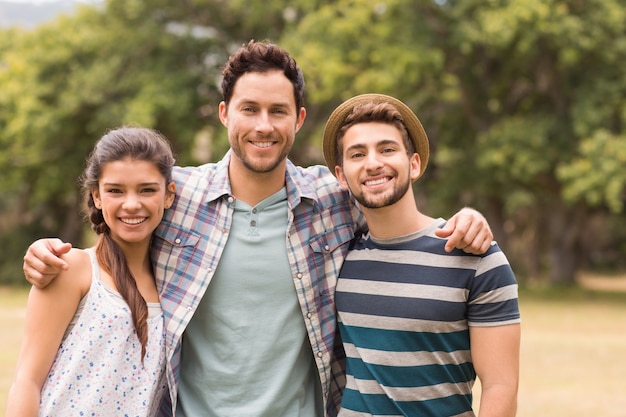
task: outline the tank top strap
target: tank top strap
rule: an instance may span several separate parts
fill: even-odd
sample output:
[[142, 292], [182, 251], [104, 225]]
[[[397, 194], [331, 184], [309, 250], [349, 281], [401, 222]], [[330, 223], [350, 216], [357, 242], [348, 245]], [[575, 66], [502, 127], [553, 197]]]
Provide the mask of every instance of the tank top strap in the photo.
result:
[[88, 248], [84, 250], [89, 254], [91, 262], [92, 270], [92, 278], [93, 282], [100, 282], [100, 272], [99, 263], [98, 263], [94, 248]]

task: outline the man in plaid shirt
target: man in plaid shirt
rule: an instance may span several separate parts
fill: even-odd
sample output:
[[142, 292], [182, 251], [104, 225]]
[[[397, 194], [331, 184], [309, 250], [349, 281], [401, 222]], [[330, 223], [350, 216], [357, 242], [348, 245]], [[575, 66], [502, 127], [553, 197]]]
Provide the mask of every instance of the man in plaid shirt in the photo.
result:
[[[307, 113], [303, 107], [304, 81], [301, 70], [287, 52], [272, 44], [251, 41], [230, 57], [223, 70], [223, 101], [218, 108], [221, 121], [227, 128], [231, 149], [221, 161], [196, 167], [177, 168], [174, 173], [177, 189], [175, 205], [167, 212], [154, 237], [152, 255], [166, 324], [167, 376], [171, 395], [163, 401], [160, 416], [304, 416], [336, 416], [345, 380], [341, 342], [336, 335], [334, 293], [337, 277], [350, 243], [365, 221], [325, 166], [296, 167], [286, 158]], [[473, 253], [484, 253], [493, 237], [484, 218], [474, 210], [465, 209], [451, 219], [440, 235], [449, 237], [448, 248], [458, 247]], [[64, 263], [53, 255], [65, 252], [70, 246], [54, 239], [35, 242], [25, 257], [24, 272], [33, 285], [44, 286]]]

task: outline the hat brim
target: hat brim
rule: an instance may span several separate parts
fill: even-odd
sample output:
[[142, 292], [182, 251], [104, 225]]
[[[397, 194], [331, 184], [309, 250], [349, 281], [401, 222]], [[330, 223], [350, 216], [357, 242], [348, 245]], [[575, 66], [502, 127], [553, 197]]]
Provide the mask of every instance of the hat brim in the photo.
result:
[[429, 144], [427, 136], [421, 123], [413, 111], [401, 101], [393, 97], [381, 94], [363, 94], [351, 98], [339, 105], [330, 116], [325, 127], [323, 137], [323, 152], [326, 163], [331, 172], [335, 175], [335, 166], [337, 166], [337, 135], [346, 118], [356, 106], [369, 102], [378, 103], [387, 103], [393, 105], [400, 113], [416, 152], [420, 157], [420, 173], [418, 179], [422, 175], [426, 168], [429, 157]]

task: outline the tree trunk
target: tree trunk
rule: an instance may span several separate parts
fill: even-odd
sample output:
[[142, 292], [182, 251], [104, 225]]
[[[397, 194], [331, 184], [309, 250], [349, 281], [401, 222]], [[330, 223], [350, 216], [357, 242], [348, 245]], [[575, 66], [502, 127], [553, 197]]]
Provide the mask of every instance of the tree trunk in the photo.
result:
[[581, 250], [580, 239], [583, 239], [583, 232], [588, 221], [588, 212], [581, 206], [569, 208], [561, 206], [560, 209], [551, 210], [550, 233], [550, 247], [548, 255], [549, 279], [552, 284], [567, 285], [574, 285], [577, 272], [580, 266], [584, 261], [584, 254]]

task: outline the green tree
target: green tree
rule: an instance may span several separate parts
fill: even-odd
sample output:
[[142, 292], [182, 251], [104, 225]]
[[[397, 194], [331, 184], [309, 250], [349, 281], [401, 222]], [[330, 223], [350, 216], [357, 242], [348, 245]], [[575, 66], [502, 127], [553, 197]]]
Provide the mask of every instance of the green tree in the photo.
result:
[[83, 168], [83, 161], [95, 142], [107, 129], [124, 124], [136, 124], [154, 128], [164, 133], [172, 142], [180, 163], [193, 161], [192, 152], [195, 136], [205, 122], [200, 111], [206, 96], [199, 87], [203, 85], [214, 91], [216, 87], [205, 82], [202, 59], [207, 39], [172, 32], [159, 14], [141, 8], [143, 2], [129, 2], [110, 3], [106, 10], [85, 7], [75, 16], [61, 18], [32, 32], [10, 32], [11, 45], [1, 45], [0, 91], [1, 95], [0, 168], [3, 173], [0, 185], [6, 197], [2, 197], [2, 248], [11, 248], [1, 255], [14, 267], [7, 272], [0, 272], [0, 277], [6, 280], [15, 275], [15, 269], [27, 244], [35, 238], [51, 235], [58, 236], [77, 245], [83, 244], [83, 226], [79, 212], [81, 206], [75, 182]]
[[5, 174], [0, 179], [0, 245], [5, 249], [0, 255], [0, 281], [21, 281], [21, 255], [31, 241], [39, 237], [58, 236], [77, 245], [82, 245], [84, 227], [79, 215], [80, 204], [76, 184], [84, 159], [98, 137], [109, 128], [123, 124], [138, 124], [158, 129], [172, 141], [181, 165], [219, 159], [228, 148], [226, 132], [219, 122], [216, 111], [221, 97], [218, 86], [222, 64], [236, 48], [251, 39], [277, 39], [287, 25], [292, 24], [301, 11], [296, 3], [289, 5], [282, 1], [252, 2], [213, 0], [108, 0], [95, 7], [83, 6], [75, 16], [60, 18], [31, 32], [15, 30], [2, 32], [0, 42], [0, 168]]
[[325, 4], [301, 20], [296, 29], [282, 37], [289, 50], [300, 46], [299, 61], [307, 73], [311, 100], [332, 107], [339, 100], [357, 93], [377, 91], [398, 96], [416, 110], [430, 136], [434, 157], [426, 179], [418, 187], [427, 189], [428, 205], [434, 212], [464, 204], [476, 206], [487, 214], [498, 238], [521, 270], [534, 277], [546, 276], [554, 283], [572, 282], [576, 272], [588, 258], [588, 227], [592, 216], [623, 212], [625, 183], [624, 174], [626, 76], [622, 68], [626, 58], [626, 9], [622, 0], [562, 1], [558, 0], [464, 1], [393, 0], [372, 2], [361, 0], [342, 0]]
[[76, 16], [61, 18], [34, 31], [5, 30], [0, 37], [0, 227], [0, 281], [13, 274], [21, 282], [21, 253], [33, 239], [52, 234], [81, 245], [82, 236], [76, 180], [87, 152], [106, 129], [129, 122], [159, 129], [172, 140], [180, 164], [200, 162], [195, 141], [208, 139], [213, 155], [201, 159], [217, 160], [228, 147], [225, 131], [216, 117], [221, 66], [233, 50], [250, 39], [271, 39], [291, 51], [303, 69], [307, 83], [307, 119], [290, 156], [297, 164], [321, 163], [320, 140], [326, 118], [339, 102], [355, 94], [375, 91], [397, 96], [416, 110], [429, 135], [433, 155], [425, 179], [417, 184], [419, 203], [434, 214], [451, 214], [461, 205], [472, 205], [486, 213], [497, 238], [521, 273], [555, 282], [570, 282], [583, 263], [623, 262], [626, 245], [626, 228], [622, 222], [626, 184], [624, 131], [626, 78], [622, 69], [626, 51], [626, 8], [623, 0], [375, 0], [226, 1], [222, 0], [108, 0], [99, 8], [84, 6]]

